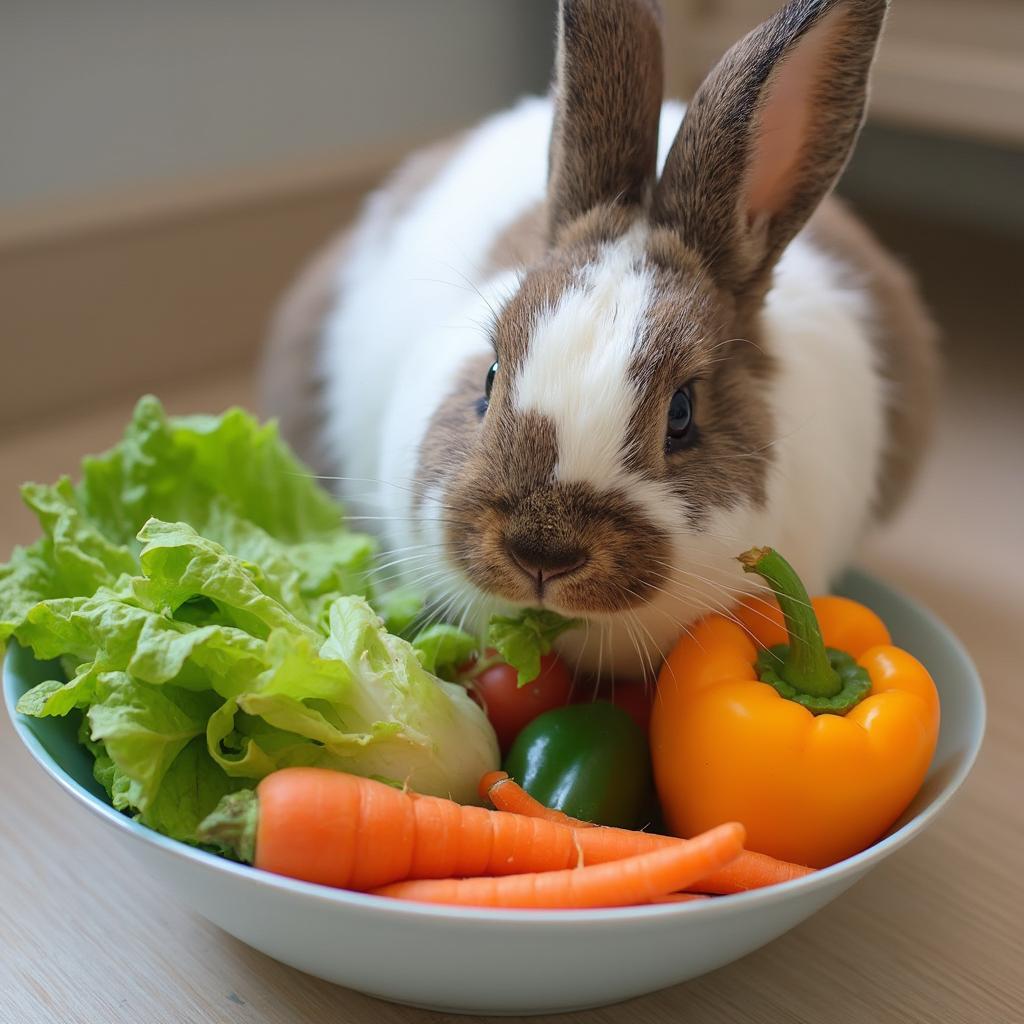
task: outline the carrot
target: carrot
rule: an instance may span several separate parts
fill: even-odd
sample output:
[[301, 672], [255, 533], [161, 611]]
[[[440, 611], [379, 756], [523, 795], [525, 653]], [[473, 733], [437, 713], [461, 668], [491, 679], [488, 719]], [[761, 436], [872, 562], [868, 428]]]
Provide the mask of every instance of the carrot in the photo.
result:
[[[576, 866], [581, 861], [577, 836], [584, 831], [544, 820], [456, 804], [449, 800], [406, 792], [372, 780], [326, 769], [298, 767], [273, 772], [259, 783], [254, 797], [250, 790], [228, 795], [200, 827], [199, 839], [230, 849], [236, 856], [267, 871], [332, 886], [366, 891], [402, 879], [424, 879], [558, 870]], [[590, 861], [611, 860], [597, 852]]]
[[631, 857], [623, 860], [572, 869], [511, 875], [499, 878], [481, 877], [398, 882], [375, 889], [374, 894], [423, 902], [471, 906], [535, 909], [618, 907], [652, 902], [684, 888], [710, 872], [723, 867], [741, 853], [745, 830], [737, 822], [716, 827], [685, 843]]
[[482, 798], [488, 799], [498, 810], [546, 820], [576, 828], [597, 827], [590, 823], [581, 821], [553, 808], [548, 808], [529, 794], [516, 783], [503, 771], [494, 771], [485, 774], [481, 779], [479, 786], [479, 793]]
[[651, 903], [676, 903], [697, 902], [706, 901], [712, 898], [710, 895], [690, 892], [675, 892], [653, 899]]
[[[548, 808], [534, 799], [503, 772], [490, 772], [480, 782], [481, 795], [486, 796], [499, 811], [508, 811], [577, 827], [577, 841], [585, 862], [592, 863], [622, 858], [688, 841], [656, 834], [592, 825]], [[735, 861], [695, 882], [693, 888], [704, 893], [727, 894], [782, 883], [811, 873], [813, 869], [783, 861], [752, 851], [744, 851]]]

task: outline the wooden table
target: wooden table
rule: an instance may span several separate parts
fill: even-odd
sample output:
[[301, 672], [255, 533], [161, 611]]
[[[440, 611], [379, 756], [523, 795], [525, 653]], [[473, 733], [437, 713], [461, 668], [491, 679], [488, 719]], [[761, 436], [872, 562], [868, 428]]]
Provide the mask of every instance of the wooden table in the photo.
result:
[[[1008, 378], [1003, 396], [989, 382], [972, 393], [960, 385], [957, 413], [943, 430], [922, 484], [900, 522], [871, 544], [863, 564], [927, 603], [959, 633], [976, 659], [987, 687], [990, 711], [987, 741], [976, 769], [960, 796], [937, 824], [813, 919], [743, 960], [693, 982], [615, 1007], [559, 1018], [588, 1024], [684, 1021], [690, 1024], [864, 1024], [888, 1021], [927, 1024], [1007, 1024], [1024, 1021], [1024, 810], [1021, 751], [1024, 746], [1024, 529], [1024, 475], [1020, 447], [1024, 434], [1024, 412]], [[60, 792], [30, 760], [4, 716], [0, 726], [0, 874], [3, 896], [0, 918], [0, 1020], [6, 1024], [289, 1024], [426, 1022], [445, 1018], [379, 1002], [301, 974], [243, 946], [154, 887], [116, 835]], [[75, 466], [80, 455], [113, 442], [131, 407], [127, 404], [58, 428], [0, 442], [0, 553], [35, 534], [30, 519], [15, 506], [13, 486], [27, 476], [48, 479]], [[251, 397], [245, 381], [229, 380], [169, 397], [173, 410], [208, 410]]]

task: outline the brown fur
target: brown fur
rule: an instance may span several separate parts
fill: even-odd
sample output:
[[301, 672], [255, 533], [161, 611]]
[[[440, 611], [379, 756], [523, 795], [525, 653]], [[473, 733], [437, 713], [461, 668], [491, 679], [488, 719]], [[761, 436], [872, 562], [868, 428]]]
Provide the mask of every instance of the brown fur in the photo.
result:
[[[419, 508], [431, 489], [443, 483], [470, 456], [474, 441], [479, 431], [478, 404], [483, 397], [485, 376], [495, 357], [491, 354], [485, 354], [464, 364], [454, 388], [440, 405], [432, 419], [419, 450], [414, 503], [414, 508]], [[458, 521], [465, 524], [466, 518], [460, 515]]]
[[549, 238], [554, 241], [564, 227], [597, 204], [609, 202], [637, 208], [647, 202], [656, 172], [658, 126], [661, 108], [663, 84], [660, 7], [651, 0], [561, 0], [556, 61], [555, 118], [549, 156]]
[[[654, 196], [653, 220], [674, 228], [703, 254], [715, 278], [727, 289], [756, 306], [767, 287], [775, 261], [837, 179], [848, 158], [863, 119], [866, 85], [877, 37], [887, 8], [887, 0], [795, 0], [732, 47], [697, 90], [668, 156]], [[816, 75], [809, 101], [809, 125], [781, 208], [765, 221], [750, 221], [748, 206], [752, 162], [758, 147], [762, 114], [780, 75], [801, 46], [816, 30], [826, 32], [826, 60]]]
[[[668, 540], [627, 495], [582, 485], [551, 482], [558, 451], [551, 423], [536, 414], [511, 415], [506, 404], [484, 419], [476, 442], [467, 447], [446, 487], [446, 501], [459, 511], [459, 518], [447, 521], [445, 538], [448, 551], [467, 579], [483, 591], [517, 602], [555, 601], [561, 608], [584, 612], [607, 612], [643, 602], [664, 575], [658, 564], [669, 555]], [[553, 580], [543, 589], [535, 578], [518, 567], [509, 555], [508, 545], [523, 541], [546, 552], [583, 551], [587, 556], [586, 564], [575, 572]]]
[[[537, 315], [558, 300], [580, 269], [596, 256], [601, 242], [617, 238], [634, 219], [627, 210], [601, 207], [590, 212], [566, 237], [562, 246], [529, 271], [494, 323], [493, 338], [500, 365], [487, 415], [482, 420], [476, 407], [483, 397], [485, 375], [493, 357], [484, 355], [466, 364], [452, 393], [442, 402], [429, 427], [419, 453], [418, 494], [443, 483], [446, 511], [446, 547], [469, 581], [486, 592], [524, 603], [555, 599], [560, 607], [592, 612], [609, 611], [643, 601], [664, 574], [658, 564], [668, 556], [668, 540], [627, 495], [596, 491], [590, 487], [550, 483], [558, 452], [552, 425], [540, 415], [513, 415], [507, 385], [524, 357]], [[589, 555], [586, 566], [539, 589], [538, 581], [519, 568], [509, 554], [508, 545], [518, 541], [546, 552], [581, 550]]]
[[[746, 500], [760, 507], [766, 500], [767, 474], [773, 456], [769, 444], [775, 429], [766, 398], [766, 382], [774, 368], [770, 357], [756, 340], [754, 324], [745, 324], [731, 296], [719, 288], [703, 267], [698, 255], [681, 243], [676, 234], [663, 229], [655, 232], [648, 243], [648, 263], [656, 268], [657, 295], [649, 314], [650, 329], [630, 371], [643, 396], [630, 425], [630, 436], [643, 440], [630, 451], [626, 466], [653, 479], [667, 480], [689, 507], [689, 523], [694, 530], [704, 527], [714, 509], [729, 509]], [[691, 448], [666, 456], [663, 445], [665, 410], [673, 392], [682, 384], [693, 381], [694, 405], [699, 441]]]

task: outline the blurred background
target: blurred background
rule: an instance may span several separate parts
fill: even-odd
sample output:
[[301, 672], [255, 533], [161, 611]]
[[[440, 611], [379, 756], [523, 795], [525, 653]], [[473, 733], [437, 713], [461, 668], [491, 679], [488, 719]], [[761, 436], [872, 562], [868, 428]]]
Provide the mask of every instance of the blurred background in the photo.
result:
[[[17, 498], [18, 483], [74, 471], [82, 455], [113, 443], [140, 393], [155, 391], [173, 411], [218, 411], [231, 403], [256, 404], [253, 373], [273, 305], [308, 255], [351, 219], [363, 197], [407, 151], [547, 86], [551, 67], [555, 0], [0, 0], [0, 563], [12, 545], [33, 540], [37, 529]], [[892, 977], [930, 957], [936, 1009], [920, 1019], [1008, 1021], [1020, 1006], [1009, 998], [978, 1015], [979, 1000], [1002, 999], [1008, 972], [997, 973], [995, 948], [1020, 959], [1019, 921], [1006, 891], [981, 914], [975, 891], [1008, 858], [1020, 865], [1019, 778], [1024, 731], [1024, 630], [1024, 326], [1024, 2], [1018, 0], [897, 0], [880, 51], [869, 124], [839, 190], [916, 273], [943, 333], [947, 379], [935, 442], [914, 496], [896, 521], [868, 539], [862, 564], [931, 606], [960, 635], [978, 662], [992, 704], [987, 746], [957, 811], [920, 849], [833, 911], [864, 940], [853, 958], [865, 978]], [[776, 6], [775, 0], [665, 0], [667, 93], [686, 97], [719, 54]], [[739, 965], [687, 987], [696, 1001], [725, 984], [755, 1003], [776, 962], [803, 963], [817, 935], [813, 923]], [[899, 906], [914, 871], [939, 893], [950, 932], [939, 951], [913, 927], [914, 904], [903, 906], [907, 948], [872, 941], [871, 924]], [[276, 996], [290, 972], [219, 938], [203, 949], [212, 977], [230, 976], [252, 1006]], [[59, 841], [25, 814], [25, 849], [38, 850]], [[81, 861], [110, 857], [101, 837], [83, 829]], [[140, 923], [170, 913], [136, 887], [125, 906], [149, 906]], [[218, 1020], [225, 1005], [219, 980], [200, 993]], [[175, 943], [191, 942], [195, 923], [178, 914]], [[832, 1012], [805, 999], [806, 1020]], [[84, 981], [68, 975], [61, 983], [76, 994]]]
[[[271, 306], [304, 257], [351, 216], [363, 194], [408, 150], [506, 105], [522, 93], [544, 92], [551, 70], [554, 0], [310, 0], [233, 2], [202, 0], [4, 0], [0, 42], [0, 356], [23, 380], [46, 381], [46, 400], [33, 388], [9, 388], [0, 409], [0, 432], [7, 436], [145, 389], [161, 392], [215, 375], [240, 375], [253, 364]], [[1024, 5], [1018, 0], [897, 0], [877, 68], [871, 123], [841, 187], [880, 232], [914, 264], [948, 332], [1009, 333], [1016, 325], [997, 327], [1000, 304], [1013, 296], [1024, 230]], [[686, 96], [725, 48], [776, 6], [775, 0], [666, 0], [668, 93]]]

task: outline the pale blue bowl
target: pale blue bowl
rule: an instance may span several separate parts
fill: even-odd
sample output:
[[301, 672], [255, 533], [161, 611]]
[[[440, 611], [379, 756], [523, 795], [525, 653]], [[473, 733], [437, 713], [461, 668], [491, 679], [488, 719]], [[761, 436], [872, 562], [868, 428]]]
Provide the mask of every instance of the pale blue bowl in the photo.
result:
[[141, 861], [177, 898], [246, 943], [305, 972], [387, 999], [446, 1011], [497, 1014], [556, 1012], [608, 1004], [681, 982], [741, 958], [810, 916], [928, 825], [964, 782], [979, 751], [984, 731], [985, 705], [981, 684], [971, 660], [949, 629], [921, 606], [866, 575], [851, 572], [839, 591], [872, 607], [889, 625], [895, 643], [913, 652], [933, 674], [942, 702], [942, 722], [935, 756], [923, 789], [887, 836], [863, 852], [829, 868], [784, 885], [703, 902], [597, 911], [497, 911], [416, 905], [294, 881], [235, 864], [161, 836], [112, 809], [92, 776], [91, 757], [77, 744], [71, 720], [26, 718], [14, 712], [20, 694], [55, 671], [12, 644], [4, 668], [5, 701], [16, 731], [35, 759], [70, 795], [130, 840]]

